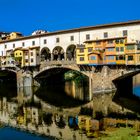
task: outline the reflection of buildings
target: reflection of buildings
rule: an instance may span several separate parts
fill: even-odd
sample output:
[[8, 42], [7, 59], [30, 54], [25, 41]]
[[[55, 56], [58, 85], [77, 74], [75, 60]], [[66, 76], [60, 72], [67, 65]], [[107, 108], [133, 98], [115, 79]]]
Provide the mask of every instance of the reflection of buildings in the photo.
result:
[[[87, 137], [98, 137], [100, 121], [96, 120], [91, 117], [83, 115], [69, 117], [68, 114], [64, 114], [63, 112], [57, 112], [48, 113], [48, 110], [44, 110], [42, 109], [42, 105], [38, 106], [37, 103], [30, 100], [29, 100], [25, 102], [29, 104], [24, 104], [26, 103], [21, 101], [19, 105], [15, 99], [9, 101], [4, 97], [0, 99], [0, 122], [5, 123], [11, 126], [30, 131], [36, 133], [46, 135], [53, 136], [67, 140], [77, 139], [78, 140], [82, 140], [82, 139], [86, 140], [90, 139]], [[135, 123], [135, 121], [124, 120], [114, 119], [109, 119], [105, 118], [104, 120], [103, 118], [102, 124], [105, 124], [103, 128], [105, 129], [109, 127], [113, 128], [117, 126], [117, 123], [126, 124], [126, 121], [127, 122], [133, 126]], [[76, 124], [71, 124], [74, 123]]]
[[74, 81], [66, 81], [65, 84], [65, 91], [67, 95], [72, 97], [76, 99], [83, 100], [81, 101], [85, 100], [84, 97], [84, 93], [85, 95], [84, 90], [84, 86], [80, 86], [78, 87]]
[[140, 85], [140, 74], [137, 74], [137, 75], [133, 77], [133, 85], [135, 86]]

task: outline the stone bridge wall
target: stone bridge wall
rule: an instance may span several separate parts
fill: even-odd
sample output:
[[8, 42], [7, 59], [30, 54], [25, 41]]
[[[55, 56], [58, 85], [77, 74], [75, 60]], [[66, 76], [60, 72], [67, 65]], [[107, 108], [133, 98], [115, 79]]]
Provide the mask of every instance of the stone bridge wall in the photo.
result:
[[75, 61], [53, 61], [51, 62], [42, 62], [42, 64], [40, 66], [40, 70], [38, 71], [33, 71], [33, 73], [32, 73], [28, 71], [18, 70], [17, 73], [17, 85], [18, 87], [31, 86], [39, 86], [39, 83], [36, 82], [35, 79], [36, 76], [44, 71], [55, 68], [66, 68], [78, 71], [82, 73], [89, 77], [89, 87], [90, 99], [92, 99], [92, 95], [96, 93], [111, 92], [115, 90], [116, 90], [116, 88], [113, 81], [114, 80], [120, 77], [122, 77], [130, 73], [132, 73], [136, 70], [129, 69], [131, 70], [127, 70], [126, 68], [114, 68], [116, 67], [112, 68], [107, 67], [109, 66], [104, 66], [100, 67], [100, 70], [97, 70], [96, 67], [92, 67], [92, 70], [90, 71], [84, 71], [86, 70], [81, 71], [79, 67], [75, 63]]

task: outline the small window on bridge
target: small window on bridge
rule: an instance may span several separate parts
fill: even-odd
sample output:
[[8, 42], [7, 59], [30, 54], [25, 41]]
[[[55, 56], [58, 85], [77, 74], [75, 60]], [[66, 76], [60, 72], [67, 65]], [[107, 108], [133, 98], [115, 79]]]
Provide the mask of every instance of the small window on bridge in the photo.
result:
[[128, 31], [127, 30], [123, 30], [123, 36], [127, 36], [128, 35]]
[[86, 34], [86, 40], [90, 40], [90, 34]]
[[33, 62], [33, 59], [31, 59], [31, 62]]
[[133, 56], [128, 56], [128, 61], [132, 61], [133, 60]]
[[28, 59], [25, 59], [25, 62], [28, 63]]
[[91, 56], [90, 59], [92, 60], [96, 60], [96, 56]]
[[88, 52], [92, 52], [92, 48], [88, 48]]
[[74, 36], [71, 36], [70, 39], [72, 41], [74, 41]]
[[84, 52], [84, 48], [80, 48], [80, 53], [83, 53]]
[[47, 44], [47, 40], [45, 38], [44, 40], [44, 44]]
[[80, 61], [84, 61], [84, 57], [80, 57]]

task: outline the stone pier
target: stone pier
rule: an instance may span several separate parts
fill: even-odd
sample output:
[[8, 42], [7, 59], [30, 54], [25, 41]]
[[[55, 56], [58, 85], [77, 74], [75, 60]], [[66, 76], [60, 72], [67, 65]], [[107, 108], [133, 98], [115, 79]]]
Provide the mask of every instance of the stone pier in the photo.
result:
[[17, 72], [17, 86], [18, 88], [23, 87], [33, 86], [33, 77], [31, 72], [29, 71], [25, 71], [25, 72], [22, 70], [21, 70]]

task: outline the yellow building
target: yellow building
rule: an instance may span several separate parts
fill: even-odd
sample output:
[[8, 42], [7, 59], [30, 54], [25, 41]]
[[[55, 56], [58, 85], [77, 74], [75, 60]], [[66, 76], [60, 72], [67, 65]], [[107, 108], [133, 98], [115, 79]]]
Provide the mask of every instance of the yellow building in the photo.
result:
[[16, 63], [17, 66], [22, 66], [23, 52], [21, 46], [20, 48], [16, 48], [14, 51], [14, 56]]
[[116, 47], [116, 64], [125, 64], [125, 43], [127, 42], [127, 38], [125, 37], [119, 37], [121, 38], [117, 38], [115, 41]]
[[77, 64], [88, 64], [89, 63], [88, 58], [88, 50], [86, 46], [87, 45], [78, 45], [76, 51], [76, 58]]
[[77, 57], [76, 61], [77, 59], [77, 64], [81, 64], [80, 65], [84, 64], [88, 65], [86, 64], [91, 65], [99, 65], [103, 64], [103, 51], [104, 47], [103, 42], [100, 42], [96, 40], [89, 40], [91, 41], [87, 41], [83, 42], [85, 43], [85, 45], [81, 45], [77, 47], [77, 51], [76, 53]]
[[12, 32], [8, 35], [10, 36], [7, 36], [7, 39], [15, 39], [23, 36], [22, 35], [22, 34], [18, 32]]

